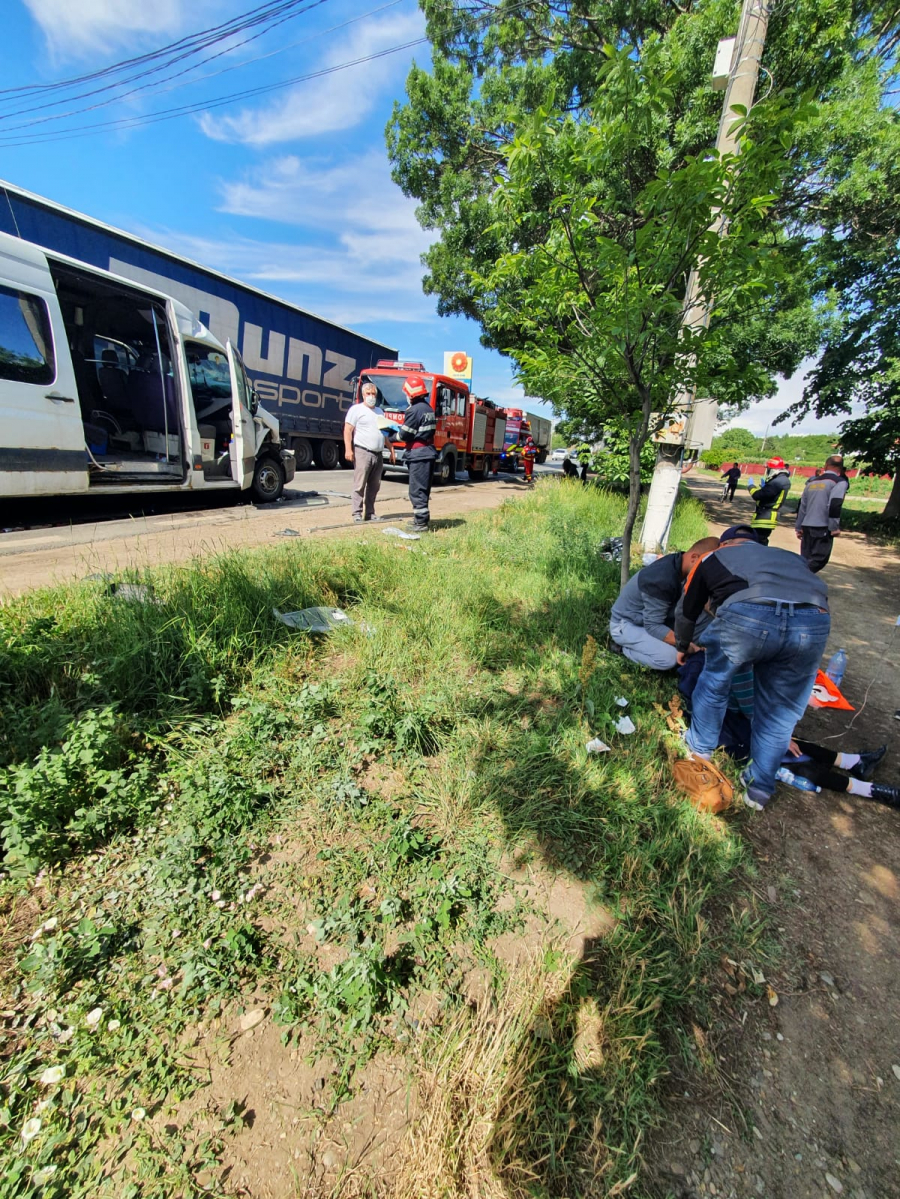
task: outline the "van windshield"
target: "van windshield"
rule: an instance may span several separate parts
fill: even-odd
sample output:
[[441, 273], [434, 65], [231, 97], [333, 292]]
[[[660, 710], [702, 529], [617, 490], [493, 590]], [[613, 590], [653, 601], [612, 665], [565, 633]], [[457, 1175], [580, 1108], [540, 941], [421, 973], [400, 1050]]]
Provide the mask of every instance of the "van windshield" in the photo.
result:
[[[409, 406], [409, 402], [403, 390], [405, 376], [391, 375], [381, 375], [369, 372], [362, 376], [361, 383], [370, 382], [374, 383], [378, 389], [378, 405], [386, 410], [397, 411], [405, 411]], [[429, 397], [432, 389], [433, 378], [427, 375], [422, 377], [429, 390]]]

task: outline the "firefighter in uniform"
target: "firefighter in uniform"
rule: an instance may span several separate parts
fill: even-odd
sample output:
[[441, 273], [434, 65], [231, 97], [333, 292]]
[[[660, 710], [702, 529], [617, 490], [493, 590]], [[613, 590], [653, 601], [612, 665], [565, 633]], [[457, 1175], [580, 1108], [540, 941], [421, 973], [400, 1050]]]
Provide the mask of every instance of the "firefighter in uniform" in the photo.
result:
[[756, 532], [759, 544], [767, 544], [772, 531], [776, 527], [778, 513], [790, 489], [790, 474], [783, 458], [773, 457], [766, 462], [766, 478], [761, 484], [751, 477], [748, 481], [749, 492], [756, 505], [755, 515], [750, 524]]
[[532, 436], [528, 435], [520, 451], [522, 456], [524, 468], [525, 481], [528, 483], [533, 483], [533, 478], [535, 461], [538, 451]]
[[402, 388], [409, 402], [399, 434], [406, 445], [406, 458], [409, 474], [409, 497], [413, 511], [413, 532], [423, 532], [428, 530], [430, 523], [429, 502], [435, 461], [437, 453], [434, 443], [436, 428], [436, 415], [429, 401], [429, 388], [420, 374], [410, 374], [405, 381]]

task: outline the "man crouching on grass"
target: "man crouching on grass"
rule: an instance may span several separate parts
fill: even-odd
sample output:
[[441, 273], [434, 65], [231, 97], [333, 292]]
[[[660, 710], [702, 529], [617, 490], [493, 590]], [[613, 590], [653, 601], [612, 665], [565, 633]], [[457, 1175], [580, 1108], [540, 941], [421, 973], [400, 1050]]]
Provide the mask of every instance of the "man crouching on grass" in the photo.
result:
[[741, 777], [746, 789], [742, 798], [748, 806], [761, 812], [775, 791], [776, 774], [789, 747], [795, 726], [804, 714], [830, 630], [827, 586], [796, 554], [758, 543], [754, 529], [739, 525], [723, 532], [720, 547], [702, 560], [688, 578], [682, 606], [675, 623], [678, 664], [684, 664], [697, 621], [707, 604], [715, 617], [702, 635], [707, 659], [693, 695], [691, 725], [684, 742], [696, 757], [709, 759], [717, 748], [735, 673], [752, 666], [754, 681], [751, 760]]
[[632, 576], [620, 593], [611, 610], [609, 629], [611, 640], [622, 649], [625, 657], [639, 665], [662, 671], [672, 669], [676, 666], [675, 614], [685, 580], [703, 556], [718, 548], [719, 538], [709, 537], [696, 542], [688, 551], [670, 554], [658, 559]]

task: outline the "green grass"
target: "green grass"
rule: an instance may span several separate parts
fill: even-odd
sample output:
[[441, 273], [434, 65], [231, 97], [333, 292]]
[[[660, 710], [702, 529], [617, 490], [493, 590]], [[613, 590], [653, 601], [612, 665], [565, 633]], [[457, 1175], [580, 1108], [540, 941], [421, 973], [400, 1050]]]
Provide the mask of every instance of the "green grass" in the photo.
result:
[[890, 545], [900, 549], [900, 519], [885, 518], [880, 512], [858, 507], [853, 501], [848, 499], [843, 506], [841, 517], [841, 528], [848, 531], [864, 533], [878, 544]]
[[[289, 1039], [304, 1033], [335, 1066], [315, 1119], [322, 1121], [354, 1090], [367, 1061], [401, 1053], [442, 1098], [465, 1065], [465, 1045], [499, 1066], [475, 1097], [427, 1108], [442, 1194], [457, 1194], [460, 1152], [489, 1195], [587, 1195], [631, 1178], [673, 1052], [700, 1062], [690, 1030], [714, 1019], [718, 960], [760, 954], [752, 897], [735, 897], [735, 875], [745, 862], [740, 840], [724, 822], [700, 816], [672, 793], [665, 768], [665, 725], [657, 706], [672, 689], [604, 651], [607, 615], [618, 586], [618, 566], [602, 560], [601, 541], [622, 528], [623, 498], [552, 481], [526, 499], [406, 547], [382, 537], [250, 551], [139, 577], [156, 603], [117, 599], [96, 581], [35, 593], [0, 608], [0, 812], [5, 860], [4, 1054], [0, 1076], [0, 1196], [181, 1196], [229, 1193], [219, 1165], [241, 1113], [231, 1104], [202, 1125], [179, 1119], [179, 1101], [203, 1084], [179, 1051], [184, 1029], [264, 1000]], [[498, 953], [499, 938], [519, 935], [530, 909], [510, 877], [511, 861], [574, 880], [616, 917], [614, 927], [578, 962], [552, 951], [523, 975]], [[355, 622], [325, 639], [290, 632], [271, 612], [337, 603]], [[685, 548], [706, 531], [699, 503], [680, 500], [671, 546]], [[465, 980], [474, 965], [488, 972], [492, 1003], [469, 1007]], [[619, 738], [612, 728], [616, 695], [627, 694], [638, 735]], [[490, 1113], [491, 1142], [462, 1141], [484, 1110]], [[437, 1013], [426, 1029], [412, 1018], [426, 996], [438, 996]], [[594, 734], [614, 745], [610, 755], [588, 756], [583, 745]], [[584, 1050], [584, 1022], [597, 1032], [596, 1053]]]

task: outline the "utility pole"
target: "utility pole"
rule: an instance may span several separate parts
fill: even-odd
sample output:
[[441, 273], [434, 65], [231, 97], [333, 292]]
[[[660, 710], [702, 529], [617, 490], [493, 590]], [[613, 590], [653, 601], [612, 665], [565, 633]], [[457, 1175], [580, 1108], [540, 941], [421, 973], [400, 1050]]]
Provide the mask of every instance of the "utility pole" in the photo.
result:
[[[737, 139], [730, 131], [739, 116], [732, 111], [736, 105], [749, 111], [753, 104], [767, 29], [770, 0], [744, 0], [739, 31], [735, 39], [716, 144], [719, 155], [738, 153]], [[686, 427], [680, 443], [660, 445], [649, 496], [641, 537], [645, 551], [660, 552], [665, 550], [680, 482], [684, 443], [689, 433], [695, 397], [692, 391], [682, 391], [673, 399], [672, 410], [686, 414]], [[699, 294], [699, 273], [693, 268], [689, 276], [684, 303], [682, 328], [706, 328], [710, 316], [708, 304]], [[722, 233], [720, 221], [717, 229]]]

